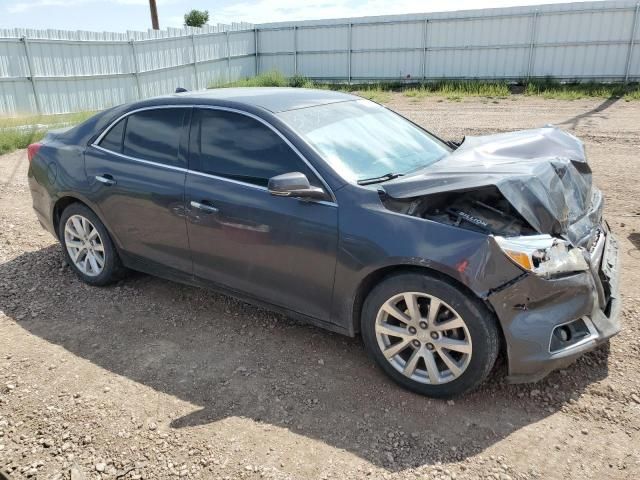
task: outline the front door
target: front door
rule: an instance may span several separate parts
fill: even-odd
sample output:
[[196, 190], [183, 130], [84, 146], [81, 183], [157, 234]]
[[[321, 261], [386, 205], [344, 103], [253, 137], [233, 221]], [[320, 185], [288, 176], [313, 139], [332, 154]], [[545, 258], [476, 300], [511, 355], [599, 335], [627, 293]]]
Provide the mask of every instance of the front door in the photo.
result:
[[184, 186], [186, 174], [186, 154], [190, 108], [160, 108], [141, 111], [127, 116], [114, 126], [101, 140], [98, 145], [89, 147], [85, 155], [85, 167], [88, 178], [91, 183], [99, 212], [125, 253], [137, 259], [165, 266], [191, 275], [192, 266], [188, 241], [184, 205]]
[[305, 173], [313, 185], [323, 186], [316, 175], [288, 144], [274, 130], [257, 119], [240, 113], [211, 109], [195, 109], [192, 123], [190, 168], [186, 180], [186, 204], [189, 211], [188, 229], [195, 275], [267, 302], [322, 320], [329, 320], [336, 259], [337, 237], [337, 206], [331, 202], [317, 202], [270, 195], [266, 187], [269, 177], [293, 171]]

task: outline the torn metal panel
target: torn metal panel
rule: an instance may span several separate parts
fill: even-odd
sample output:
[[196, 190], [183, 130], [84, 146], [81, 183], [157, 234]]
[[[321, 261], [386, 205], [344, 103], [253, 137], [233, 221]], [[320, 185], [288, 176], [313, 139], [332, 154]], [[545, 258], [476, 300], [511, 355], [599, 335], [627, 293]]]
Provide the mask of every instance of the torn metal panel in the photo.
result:
[[[545, 279], [535, 275], [528, 274], [502, 289], [492, 292], [488, 299], [500, 321], [505, 336], [509, 361], [509, 380], [513, 382], [533, 381], [543, 377], [552, 370], [563, 367], [572, 362], [580, 355], [603, 343], [620, 331], [619, 312], [620, 308], [618, 247], [614, 236], [605, 228], [606, 243], [603, 250], [598, 253], [598, 261], [592, 263], [592, 270], [552, 279]], [[551, 348], [555, 329], [579, 321], [586, 322], [590, 327], [590, 333], [583, 340], [573, 344], [569, 340], [563, 348]]]
[[576, 246], [586, 242], [594, 228], [602, 221], [603, 200], [600, 191], [593, 187], [591, 171], [587, 163], [583, 143], [573, 136], [554, 127], [545, 128], [477, 137], [467, 137], [459, 148], [443, 159], [415, 173], [386, 183], [381, 187], [387, 195], [395, 199], [409, 199], [437, 194], [470, 192], [494, 187], [526, 223], [537, 232], [564, 237]]

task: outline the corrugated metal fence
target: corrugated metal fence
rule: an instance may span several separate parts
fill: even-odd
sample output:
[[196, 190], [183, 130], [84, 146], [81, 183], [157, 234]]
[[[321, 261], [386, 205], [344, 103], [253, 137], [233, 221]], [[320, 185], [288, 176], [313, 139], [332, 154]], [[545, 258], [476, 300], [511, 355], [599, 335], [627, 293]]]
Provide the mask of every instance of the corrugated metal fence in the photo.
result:
[[161, 31], [116, 33], [74, 32], [51, 30], [0, 30], [0, 114], [33, 113], [58, 113], [101, 109], [137, 99], [170, 93], [179, 85], [190, 90], [205, 88], [212, 82], [222, 83], [255, 74], [255, 34], [250, 24], [235, 24], [197, 29], [172, 29]]
[[342, 81], [396, 80], [429, 80], [446, 78], [519, 80], [528, 78], [551, 77], [566, 80], [634, 81], [640, 79], [640, 33], [639, 4], [630, 0], [619, 0], [507, 8], [269, 24], [253, 26], [246, 24], [145, 33], [130, 32], [123, 34], [79, 32], [0, 30], [0, 113], [32, 112], [53, 113], [97, 109], [132, 100], [172, 92], [176, 86], [197, 89], [275, 69], [288, 76], [298, 74], [314, 79]]

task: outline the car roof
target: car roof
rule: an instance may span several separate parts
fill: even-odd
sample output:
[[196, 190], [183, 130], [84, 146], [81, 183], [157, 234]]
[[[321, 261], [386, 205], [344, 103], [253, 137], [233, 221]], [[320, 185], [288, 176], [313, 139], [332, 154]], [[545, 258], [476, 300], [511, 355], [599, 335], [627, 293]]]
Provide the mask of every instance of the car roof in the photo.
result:
[[358, 100], [360, 97], [344, 93], [327, 90], [281, 87], [244, 87], [240, 88], [220, 88], [203, 91], [177, 93], [170, 96], [193, 100], [193, 104], [211, 104], [215, 105], [217, 100], [230, 101], [241, 104], [263, 108], [273, 113], [333, 103]]

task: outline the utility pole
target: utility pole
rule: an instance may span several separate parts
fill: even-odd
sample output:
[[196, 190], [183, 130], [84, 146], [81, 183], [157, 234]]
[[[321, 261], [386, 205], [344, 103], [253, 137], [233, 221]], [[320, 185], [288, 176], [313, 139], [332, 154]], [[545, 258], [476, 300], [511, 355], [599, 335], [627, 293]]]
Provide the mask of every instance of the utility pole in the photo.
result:
[[149, 0], [151, 16], [152, 24], [152, 28], [155, 30], [159, 30], [159, 26], [158, 15], [157, 11], [156, 0]]

